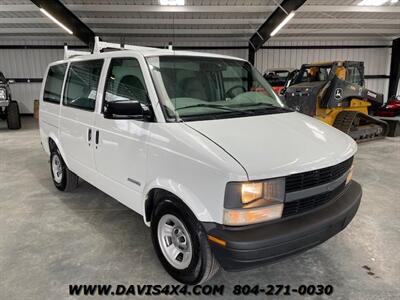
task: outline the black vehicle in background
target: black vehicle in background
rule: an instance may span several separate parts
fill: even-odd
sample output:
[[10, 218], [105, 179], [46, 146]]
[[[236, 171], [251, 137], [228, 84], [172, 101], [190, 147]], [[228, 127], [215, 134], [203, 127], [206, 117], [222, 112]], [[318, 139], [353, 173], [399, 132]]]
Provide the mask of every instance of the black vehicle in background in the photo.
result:
[[21, 129], [21, 123], [19, 109], [17, 101], [12, 100], [11, 91], [9, 85], [11, 81], [7, 80], [2, 72], [0, 72], [0, 119], [7, 121], [7, 125], [9, 129]]

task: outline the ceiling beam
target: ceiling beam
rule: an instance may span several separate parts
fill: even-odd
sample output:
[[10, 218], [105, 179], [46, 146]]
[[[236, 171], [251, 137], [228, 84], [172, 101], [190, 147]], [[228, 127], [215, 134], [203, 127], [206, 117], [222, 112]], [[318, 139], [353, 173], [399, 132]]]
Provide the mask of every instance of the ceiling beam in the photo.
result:
[[271, 32], [286, 18], [288, 14], [300, 8], [307, 0], [283, 0], [279, 6], [275, 10], [266, 20], [256, 31], [252, 36], [249, 41], [249, 59], [250, 63], [254, 64], [256, 51], [262, 47], [262, 46], [270, 37]]
[[[151, 5], [100, 5], [102, 4], [86, 5], [72, 4], [67, 6], [71, 11], [94, 12], [194, 12], [247, 13], [273, 12], [276, 8], [276, 6], [267, 5], [261, 6], [239, 6], [235, 5], [229, 6], [220, 5], [210, 6], [182, 6], [182, 7]], [[400, 6], [366, 6], [324, 5], [304, 5], [298, 10], [302, 12], [356, 12], [389, 13], [400, 13]], [[0, 11], [7, 12], [30, 12], [36, 9], [36, 6], [31, 4], [11, 5], [2, 4], [0, 7]]]
[[2, 4], [4, 5], [0, 5], [0, 11], [3, 12], [28, 12], [34, 10], [32, 11], [37, 11], [37, 6], [33, 4], [14, 5], [8, 4]]
[[[219, 18], [193, 19], [188, 18], [184, 19], [158, 18], [80, 18], [81, 21], [87, 24], [110, 24], [143, 25], [167, 24], [186, 25], [207, 25], [211, 24], [222, 25], [248, 25], [243, 27], [247, 29], [249, 24], [260, 24], [265, 21], [265, 19], [257, 18], [251, 18], [235, 19], [229, 18], [223, 19]], [[372, 25], [370, 24], [383, 25], [400, 25], [400, 19], [369, 19], [347, 18], [295, 18], [289, 23], [294, 24], [365, 24]], [[0, 24], [49, 24], [54, 23], [48, 17], [32, 18], [23, 18], [0, 18]]]
[[[94, 42], [94, 38], [95, 36], [94, 32], [73, 13], [58, 0], [46, 1], [48, 0], [30, 0], [38, 7], [44, 9], [56, 19], [73, 32], [73, 35], [86, 44], [91, 46]], [[31, 28], [25, 28], [26, 30]]]
[[[255, 31], [251, 29], [207, 29], [203, 28], [197, 29], [167, 29], [147, 28], [145, 29], [141, 28], [137, 29], [133, 28], [116, 28], [96, 27], [92, 30], [98, 34], [113, 34], [121, 36], [128, 35], [174, 35], [203, 35], [218, 36], [223, 35], [244, 36], [248, 36]], [[317, 29], [313, 30], [305, 29], [282, 29], [281, 35], [296, 35], [311, 36], [328, 34], [332, 35], [345, 36], [351, 34], [373, 35], [376, 34], [395, 35], [399, 33], [399, 29], [370, 29], [356, 28], [346, 29], [345, 35], [342, 29], [336, 29]], [[10, 27], [6, 28], [0, 27], [0, 34], [30, 34], [28, 33], [37, 34], [64, 34], [64, 31], [60, 27], [42, 28], [24, 28]]]
[[381, 13], [400, 13], [400, 6], [362, 6], [354, 5], [350, 6], [340, 5], [335, 6], [333, 5], [303, 5], [299, 10], [299, 12], [353, 12], [362, 13], [366, 12]]
[[[170, 6], [148, 5], [88, 5], [72, 4], [67, 7], [74, 11], [101, 11], [105, 12], [109, 11], [116, 12], [210, 12], [243, 13], [249, 13], [272, 12], [276, 9], [276, 5], [245, 5], [247, 6], [236, 5], [226, 6], [222, 5], [202, 6], [204, 5], [196, 6]], [[400, 12], [400, 6], [350, 6], [314, 5], [305, 5], [300, 10], [304, 12], [315, 12], [319, 11], [328, 12], [379, 12], [385, 13], [396, 12]]]
[[249, 5], [244, 6], [240, 5], [233, 5], [229, 6], [219, 5], [211, 5], [187, 6], [189, 5], [181, 6], [172, 6], [150, 5], [97, 5], [99, 4], [91, 5], [82, 5], [72, 4], [67, 7], [73, 11], [88, 12], [164, 12], [187, 13], [249, 13], [272, 12], [277, 7], [274, 5], [259, 5], [255, 6]]

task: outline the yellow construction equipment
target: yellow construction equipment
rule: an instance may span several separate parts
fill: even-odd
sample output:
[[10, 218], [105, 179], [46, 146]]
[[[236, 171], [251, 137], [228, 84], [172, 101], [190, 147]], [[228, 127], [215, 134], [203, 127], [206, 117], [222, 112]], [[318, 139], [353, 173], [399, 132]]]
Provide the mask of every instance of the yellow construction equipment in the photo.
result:
[[383, 105], [383, 95], [369, 90], [364, 87], [364, 62], [347, 61], [323, 62], [322, 63], [306, 64], [302, 66], [297, 76], [285, 90], [284, 95], [285, 101], [288, 106], [298, 111], [317, 118], [324, 122], [329, 124], [348, 134], [357, 141], [364, 141], [386, 137], [388, 128], [388, 124], [369, 115], [369, 113]]

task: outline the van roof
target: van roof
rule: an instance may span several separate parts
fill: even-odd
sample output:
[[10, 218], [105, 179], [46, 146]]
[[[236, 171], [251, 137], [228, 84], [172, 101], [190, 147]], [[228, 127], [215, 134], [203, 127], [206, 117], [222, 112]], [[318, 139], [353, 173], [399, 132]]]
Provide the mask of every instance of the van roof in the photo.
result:
[[70, 58], [58, 61], [53, 63], [54, 64], [63, 63], [72, 61], [87, 60], [98, 58], [103, 58], [110, 57], [119, 56], [122, 52], [127, 55], [132, 54], [139, 54], [144, 57], [159, 56], [190, 56], [203, 57], [220, 58], [247, 61], [243, 59], [236, 57], [224, 55], [209, 53], [189, 51], [172, 50], [147, 47], [142, 47], [138, 46], [135, 50], [127, 49], [116, 49], [114, 50], [91, 54], [79, 54]]

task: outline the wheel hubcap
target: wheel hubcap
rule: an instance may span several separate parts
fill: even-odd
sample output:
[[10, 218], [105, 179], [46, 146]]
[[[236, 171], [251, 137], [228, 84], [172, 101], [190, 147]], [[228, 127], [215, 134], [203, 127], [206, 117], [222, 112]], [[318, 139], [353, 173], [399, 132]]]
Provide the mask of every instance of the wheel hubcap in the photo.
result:
[[62, 167], [61, 162], [58, 156], [56, 155], [53, 156], [52, 165], [53, 177], [55, 181], [55, 182], [60, 183], [62, 182]]
[[159, 244], [164, 256], [171, 265], [177, 269], [184, 269], [188, 267], [192, 258], [192, 246], [189, 234], [185, 226], [178, 218], [171, 214], [167, 214], [162, 217], [159, 222], [157, 230], [158, 234], [158, 240]]

